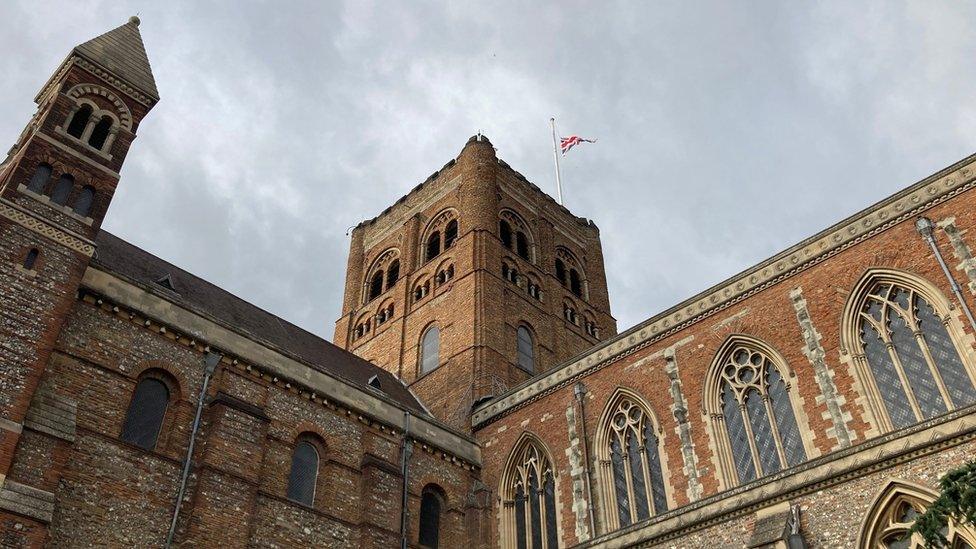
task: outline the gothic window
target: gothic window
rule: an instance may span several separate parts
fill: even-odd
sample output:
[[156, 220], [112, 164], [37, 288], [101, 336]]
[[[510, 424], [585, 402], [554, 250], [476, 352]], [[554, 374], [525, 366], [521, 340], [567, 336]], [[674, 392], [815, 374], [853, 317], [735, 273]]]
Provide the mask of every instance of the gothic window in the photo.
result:
[[28, 190], [37, 194], [43, 194], [52, 174], [52, 170], [51, 166], [45, 163], [43, 163], [38, 165], [28, 185]]
[[527, 236], [523, 232], [519, 231], [516, 235], [516, 253], [524, 259], [528, 260], [530, 259], [529, 252], [529, 245]]
[[91, 210], [93, 203], [95, 192], [94, 188], [86, 185], [81, 191], [74, 202], [73, 209], [75, 213], [86, 218], [88, 216]]
[[[909, 531], [917, 517], [925, 511], [937, 495], [928, 489], [898, 480], [891, 480], [876, 497], [864, 520], [858, 543], [858, 549], [923, 549], [924, 545], [923, 540], [916, 534], [909, 536]], [[976, 533], [971, 526], [960, 527], [951, 521], [943, 533], [949, 541], [947, 548], [956, 549], [973, 549], [976, 545]]]
[[438, 547], [439, 539], [439, 535], [440, 519], [442, 511], [442, 498], [439, 488], [433, 485], [428, 485], [423, 489], [421, 501], [419, 527], [419, 544], [424, 547], [435, 549]]
[[599, 472], [605, 506], [604, 513], [611, 530], [615, 530], [647, 519], [668, 509], [668, 503], [660, 452], [659, 440], [655, 432], [654, 423], [645, 405], [634, 395], [624, 390], [619, 390], [611, 399], [604, 413], [597, 443], [601, 468]]
[[565, 264], [562, 260], [557, 258], [555, 261], [555, 273], [556, 277], [564, 287], [567, 283], [566, 276], [566, 269]]
[[113, 123], [112, 119], [108, 116], [103, 116], [94, 127], [87, 144], [96, 149], [101, 150], [105, 144], [108, 135]]
[[874, 283], [857, 312], [858, 334], [863, 351], [863, 355], [892, 428], [898, 429], [976, 402], [976, 387], [965, 363], [947, 329], [946, 315], [940, 314], [927, 299], [909, 285], [891, 281]]
[[457, 220], [451, 220], [447, 225], [444, 232], [444, 249], [447, 250], [453, 246], [458, 236], [458, 224]]
[[389, 266], [387, 271], [387, 275], [386, 288], [389, 289], [398, 281], [399, 277], [400, 264], [398, 260], [394, 260]]
[[70, 175], [64, 174], [59, 179], [51, 195], [50, 199], [52, 203], [60, 205], [66, 204], [72, 190], [74, 183], [74, 178]]
[[580, 276], [578, 271], [574, 269], [570, 269], [569, 273], [570, 285], [571, 292], [578, 297], [582, 297], [582, 284]]
[[504, 246], [509, 249], [512, 249], [513, 246], [512, 231], [511, 225], [505, 220], [501, 220], [499, 224], [499, 232], [500, 238]]
[[307, 438], [300, 437], [297, 442], [293, 451], [286, 495], [288, 499], [309, 506], [313, 505], [319, 465], [319, 454], [315, 445]]
[[717, 363], [719, 380], [718, 406], [724, 423], [724, 433], [718, 434], [727, 440], [734, 472], [734, 477], [742, 484], [799, 464], [807, 459], [789, 392], [790, 388], [782, 374], [783, 367], [778, 365], [771, 352], [747, 341], [731, 341]]
[[89, 120], [93, 113], [93, 109], [90, 105], [84, 104], [76, 111], [66, 130], [68, 134], [76, 138], [81, 138], [88, 124]]
[[520, 326], [517, 331], [517, 346], [518, 364], [520, 368], [530, 373], [534, 372], [534, 345], [532, 336], [529, 330], [524, 326]]
[[384, 273], [382, 270], [377, 270], [374, 274], [370, 282], [369, 295], [368, 299], [370, 300], [374, 299], [383, 293]]
[[32, 248], [27, 253], [23, 263], [23, 268], [29, 270], [33, 270], [37, 259], [39, 255], [38, 249]]
[[440, 246], [440, 234], [437, 230], [429, 236], [426, 247], [426, 260], [430, 260], [440, 254], [441, 249]]
[[155, 447], [168, 405], [170, 396], [168, 386], [161, 380], [154, 377], [145, 377], [137, 384], [130, 403], [122, 429], [120, 439], [145, 449], [150, 450]]
[[555, 498], [555, 479], [551, 460], [538, 443], [532, 437], [525, 435], [517, 445], [503, 479], [502, 492], [503, 496], [504, 546], [522, 549], [554, 549], [559, 546]]
[[428, 329], [423, 336], [421, 346], [421, 374], [425, 374], [434, 370], [439, 364], [439, 329], [435, 326]]

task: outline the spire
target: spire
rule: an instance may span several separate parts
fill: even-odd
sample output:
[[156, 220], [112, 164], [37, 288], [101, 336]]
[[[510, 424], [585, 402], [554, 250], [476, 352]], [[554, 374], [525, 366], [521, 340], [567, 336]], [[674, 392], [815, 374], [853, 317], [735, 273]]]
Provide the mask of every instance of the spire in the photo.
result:
[[73, 52], [99, 65], [118, 77], [158, 101], [159, 97], [143, 41], [138, 28], [140, 21], [138, 17], [132, 16], [128, 22], [88, 41], [74, 48]]

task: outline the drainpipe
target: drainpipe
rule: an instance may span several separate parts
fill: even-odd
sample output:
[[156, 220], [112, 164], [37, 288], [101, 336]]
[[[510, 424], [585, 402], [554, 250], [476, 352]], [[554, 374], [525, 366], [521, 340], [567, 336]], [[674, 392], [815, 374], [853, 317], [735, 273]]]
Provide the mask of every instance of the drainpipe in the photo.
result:
[[586, 433], [585, 414], [585, 395], [587, 391], [586, 386], [581, 382], [577, 382], [574, 388], [574, 394], [579, 404], [580, 410], [580, 415], [579, 424], [581, 428], [581, 436], [583, 444], [583, 453], [584, 475], [590, 531], [592, 537], [596, 537], [593, 501], [591, 485], [590, 465], [588, 453], [588, 438]]
[[198, 402], [187, 451], [184, 461], [180, 484], [176, 500], [176, 504], [167, 537], [165, 547], [169, 549], [172, 544], [191, 466], [191, 460], [199, 427], [203, 407], [209, 383], [217, 365], [223, 356], [211, 351], [205, 356], [205, 370], [203, 382], [199, 394]]
[[408, 531], [407, 527], [408, 517], [408, 470], [409, 458], [412, 451], [412, 446], [410, 443], [410, 433], [409, 429], [411, 416], [409, 412], [405, 410], [404, 415], [404, 432], [401, 449], [401, 465], [402, 483], [401, 506], [401, 522], [400, 526], [401, 534], [401, 549], [407, 549], [408, 545]]
[[944, 274], [950, 283], [952, 290], [964, 311], [973, 330], [976, 331], [976, 321], [962, 294], [960, 287], [952, 275], [936, 243], [934, 233], [935, 224], [928, 218], [923, 216], [916, 219], [915, 224], [916, 229], [921, 236], [927, 241], [933, 252]]

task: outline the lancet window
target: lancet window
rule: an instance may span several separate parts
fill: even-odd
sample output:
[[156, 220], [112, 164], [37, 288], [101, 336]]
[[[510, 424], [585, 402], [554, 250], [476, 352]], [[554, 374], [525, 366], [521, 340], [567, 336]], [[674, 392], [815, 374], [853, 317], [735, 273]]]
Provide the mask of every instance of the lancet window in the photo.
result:
[[964, 359], [948, 329], [948, 316], [938, 310], [918, 291], [910, 285], [893, 280], [875, 282], [867, 293], [857, 312], [857, 327], [864, 360], [892, 428], [898, 429], [976, 402], [976, 389], [972, 370]]
[[503, 480], [504, 484], [502, 488], [503, 497], [504, 547], [522, 549], [556, 549], [559, 545], [557, 526], [557, 515], [555, 497], [555, 485], [556, 481], [551, 459], [538, 443], [531, 437], [526, 436], [517, 444]]

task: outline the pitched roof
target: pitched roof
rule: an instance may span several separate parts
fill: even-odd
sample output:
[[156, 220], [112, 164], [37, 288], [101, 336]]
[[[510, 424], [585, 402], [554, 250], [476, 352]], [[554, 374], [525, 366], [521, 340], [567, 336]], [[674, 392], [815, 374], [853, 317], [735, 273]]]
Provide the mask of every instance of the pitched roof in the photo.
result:
[[74, 52], [100, 65], [128, 83], [154, 98], [158, 100], [159, 96], [141, 35], [138, 28], [139, 22], [138, 17], [132, 17], [128, 22], [118, 27], [75, 47]]
[[96, 237], [97, 251], [93, 260], [94, 266], [112, 273], [188, 310], [195, 312], [326, 374], [340, 378], [375, 395], [377, 380], [385, 396], [416, 413], [428, 416], [422, 405], [406, 387], [389, 372], [323, 339], [261, 309], [206, 281], [183, 270], [103, 230]]

